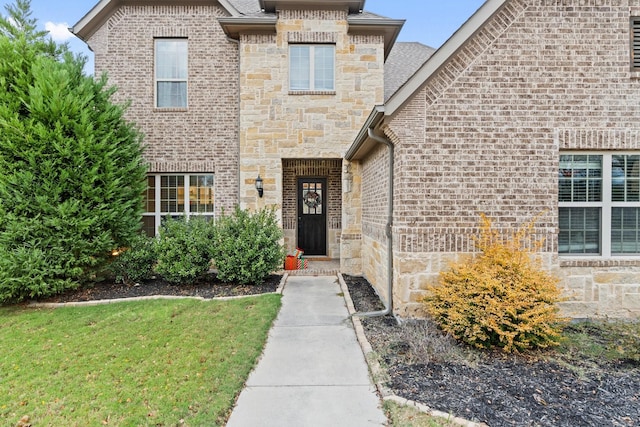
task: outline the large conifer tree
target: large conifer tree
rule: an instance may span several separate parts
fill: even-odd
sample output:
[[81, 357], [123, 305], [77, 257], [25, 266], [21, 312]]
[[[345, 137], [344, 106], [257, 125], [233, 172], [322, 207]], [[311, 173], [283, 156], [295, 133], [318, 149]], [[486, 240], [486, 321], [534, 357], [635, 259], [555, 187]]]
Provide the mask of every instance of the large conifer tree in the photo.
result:
[[133, 124], [124, 119], [124, 107], [110, 102], [115, 88], [108, 88], [105, 76], [97, 80], [83, 74], [86, 58], [72, 55], [65, 45], [56, 45], [45, 33], [36, 31], [36, 21], [31, 19], [30, 0], [16, 0], [16, 4], [6, 7], [8, 17], [0, 17], [0, 301], [14, 301], [30, 297], [51, 295], [72, 288], [106, 260], [110, 251], [125, 244], [139, 230], [146, 169], [142, 157], [142, 137]]

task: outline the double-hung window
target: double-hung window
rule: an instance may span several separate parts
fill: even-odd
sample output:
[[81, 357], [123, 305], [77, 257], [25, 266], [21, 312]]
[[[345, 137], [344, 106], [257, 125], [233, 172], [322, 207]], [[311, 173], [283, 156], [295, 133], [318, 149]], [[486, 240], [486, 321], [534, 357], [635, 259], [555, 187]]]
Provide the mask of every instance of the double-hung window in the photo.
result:
[[150, 237], [156, 234], [164, 218], [168, 216], [176, 217], [183, 216], [189, 217], [197, 215], [213, 219], [214, 211], [214, 174], [192, 174], [180, 175], [168, 174], [166, 175], [148, 175], [147, 180], [147, 188], [144, 199], [145, 211], [143, 215], [143, 229]]
[[319, 45], [290, 45], [289, 49], [290, 59], [290, 91], [335, 91], [335, 45]]
[[559, 165], [559, 235], [558, 250], [561, 255], [590, 255], [603, 257], [640, 255], [640, 154], [633, 153], [577, 154], [561, 154]]
[[188, 76], [188, 48], [187, 39], [155, 39], [155, 86], [156, 108], [187, 108]]

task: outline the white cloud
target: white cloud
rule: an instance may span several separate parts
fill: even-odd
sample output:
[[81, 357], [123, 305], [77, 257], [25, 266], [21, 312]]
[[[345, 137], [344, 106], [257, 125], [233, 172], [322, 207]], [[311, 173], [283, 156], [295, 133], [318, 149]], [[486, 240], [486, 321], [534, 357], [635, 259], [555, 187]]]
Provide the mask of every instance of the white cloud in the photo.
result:
[[74, 35], [68, 30], [69, 26], [67, 23], [54, 23], [49, 21], [45, 23], [45, 30], [49, 32], [52, 39], [57, 42], [64, 42], [74, 37]]

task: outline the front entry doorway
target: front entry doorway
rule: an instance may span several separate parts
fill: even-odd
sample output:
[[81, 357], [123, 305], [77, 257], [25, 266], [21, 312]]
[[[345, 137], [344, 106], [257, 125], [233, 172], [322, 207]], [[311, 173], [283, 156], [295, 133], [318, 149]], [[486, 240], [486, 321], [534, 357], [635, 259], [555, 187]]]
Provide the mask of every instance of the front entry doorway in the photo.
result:
[[327, 182], [326, 178], [298, 178], [297, 190], [298, 198], [298, 203], [297, 246], [304, 251], [304, 255], [327, 255], [327, 219], [326, 211], [327, 189]]

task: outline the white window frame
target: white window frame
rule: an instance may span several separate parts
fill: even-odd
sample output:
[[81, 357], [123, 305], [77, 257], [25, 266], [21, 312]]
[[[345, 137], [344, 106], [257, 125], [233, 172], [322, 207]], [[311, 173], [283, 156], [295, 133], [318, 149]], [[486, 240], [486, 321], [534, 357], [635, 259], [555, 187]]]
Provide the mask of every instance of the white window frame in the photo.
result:
[[[335, 44], [291, 44], [289, 47], [289, 87], [291, 92], [335, 92], [336, 84], [336, 51]], [[315, 51], [316, 47], [331, 47], [333, 55], [333, 69], [332, 88], [315, 88], [315, 81], [316, 68], [315, 59]], [[292, 49], [300, 47], [305, 47], [309, 48], [309, 88], [294, 88], [292, 84], [293, 68], [292, 58], [293, 60]]]
[[628, 151], [568, 151], [564, 152], [560, 152], [560, 156], [565, 155], [596, 155], [602, 157], [602, 201], [598, 202], [558, 202], [558, 207], [575, 207], [580, 208], [597, 207], [601, 210], [600, 218], [601, 222], [600, 227], [600, 254], [589, 254], [557, 253], [563, 259], [578, 259], [583, 260], [587, 258], [591, 258], [599, 260], [608, 259], [625, 260], [623, 259], [636, 260], [640, 257], [640, 253], [636, 254], [612, 254], [611, 234], [612, 228], [612, 209], [618, 207], [629, 207], [640, 208], [640, 202], [617, 202], [612, 201], [612, 157], [616, 155], [640, 155], [640, 152]]
[[[189, 74], [188, 67], [188, 54], [189, 50], [188, 45], [188, 39], [184, 38], [155, 38], [154, 41], [154, 105], [156, 109], [184, 109], [188, 108], [189, 89], [188, 74]], [[158, 46], [159, 42], [169, 42], [180, 42], [184, 43], [184, 46], [187, 64], [186, 76], [183, 78], [158, 78], [158, 57], [159, 59]], [[185, 105], [165, 106], [158, 106], [158, 82], [185, 82]]]
[[[156, 236], [162, 223], [162, 218], [168, 216], [186, 216], [187, 219], [194, 216], [210, 217], [212, 221], [215, 220], [215, 212], [191, 212], [190, 209], [190, 176], [198, 176], [209, 175], [213, 176], [213, 184], [215, 189], [215, 174], [208, 172], [200, 172], [202, 173], [179, 174], [171, 173], [149, 174], [147, 176], [148, 178], [153, 177], [155, 180], [154, 193], [154, 212], [144, 212], [143, 217], [154, 217], [155, 228], [154, 232]], [[161, 212], [161, 179], [166, 176], [184, 177], [183, 189], [184, 193], [184, 211], [180, 212]], [[214, 211], [216, 202], [214, 193]]]

